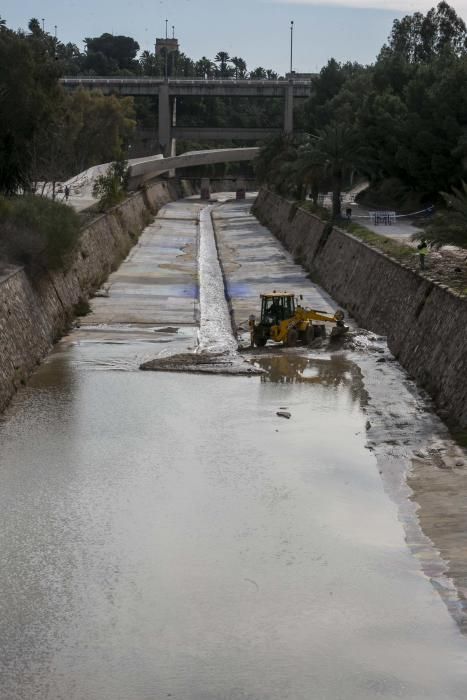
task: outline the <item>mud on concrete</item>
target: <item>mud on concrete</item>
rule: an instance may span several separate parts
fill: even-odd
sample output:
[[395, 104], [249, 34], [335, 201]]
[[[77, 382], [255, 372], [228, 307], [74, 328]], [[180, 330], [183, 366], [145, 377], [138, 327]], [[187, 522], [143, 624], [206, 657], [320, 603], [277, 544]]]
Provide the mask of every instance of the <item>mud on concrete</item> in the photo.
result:
[[262, 374], [263, 370], [242, 360], [237, 356], [219, 353], [182, 353], [165, 357], [159, 357], [141, 364], [140, 369], [146, 371], [179, 372], [191, 372], [237, 376], [252, 376]]

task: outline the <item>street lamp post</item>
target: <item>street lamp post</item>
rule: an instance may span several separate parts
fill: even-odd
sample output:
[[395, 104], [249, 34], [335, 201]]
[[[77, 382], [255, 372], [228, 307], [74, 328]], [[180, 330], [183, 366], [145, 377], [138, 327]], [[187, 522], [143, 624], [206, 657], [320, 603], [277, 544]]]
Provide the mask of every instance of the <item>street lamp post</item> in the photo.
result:
[[285, 102], [284, 125], [284, 132], [287, 136], [293, 134], [293, 120], [294, 98], [293, 66], [293, 43], [294, 21], [292, 20], [290, 24], [290, 71], [288, 75], [288, 79], [285, 90]]
[[294, 21], [291, 21], [290, 30], [290, 75], [292, 78], [293, 68], [293, 39], [294, 25]]

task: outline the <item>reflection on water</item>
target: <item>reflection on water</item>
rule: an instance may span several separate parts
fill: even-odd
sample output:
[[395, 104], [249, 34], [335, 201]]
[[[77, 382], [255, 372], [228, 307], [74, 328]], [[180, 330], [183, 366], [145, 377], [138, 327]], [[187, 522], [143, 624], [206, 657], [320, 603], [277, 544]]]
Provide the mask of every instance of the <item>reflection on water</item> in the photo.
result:
[[262, 382], [267, 382], [290, 384], [314, 384], [332, 388], [347, 388], [353, 400], [365, 404], [367, 398], [360, 368], [354, 363], [350, 361], [342, 354], [335, 354], [325, 358], [311, 358], [290, 353], [267, 355], [255, 358], [255, 363], [268, 372], [260, 378]]
[[[394, 699], [464, 699], [467, 682], [461, 663], [462, 647], [447, 612], [409, 553], [393, 506], [385, 494], [372, 455], [365, 449], [363, 393], [359, 372], [341, 356], [319, 361], [298, 357], [264, 357], [272, 376], [296, 377], [296, 383], [245, 378], [130, 372], [95, 372], [82, 359], [83, 346], [69, 345], [41, 368], [25, 391], [20, 392], [0, 427], [0, 516], [1, 520], [0, 613], [0, 648], [1, 700], [157, 700], [171, 696], [191, 700], [234, 698], [309, 700], [313, 697], [352, 700]], [[281, 404], [290, 407], [292, 420], [284, 421], [275, 415]], [[134, 355], [132, 344], [119, 346], [121, 362]]]

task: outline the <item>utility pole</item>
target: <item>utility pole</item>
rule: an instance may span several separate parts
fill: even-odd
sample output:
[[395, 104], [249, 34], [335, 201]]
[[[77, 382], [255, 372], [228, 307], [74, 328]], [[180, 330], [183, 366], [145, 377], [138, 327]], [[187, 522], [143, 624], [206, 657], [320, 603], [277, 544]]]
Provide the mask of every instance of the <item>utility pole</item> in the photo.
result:
[[166, 27], [165, 30], [165, 37], [167, 40], [168, 36], [168, 19], [166, 19], [165, 22]]
[[291, 21], [290, 30], [290, 77], [292, 77], [293, 69], [293, 39], [294, 25], [294, 21]]
[[46, 19], [42, 18], [42, 30], [43, 34], [45, 30], [45, 20]]

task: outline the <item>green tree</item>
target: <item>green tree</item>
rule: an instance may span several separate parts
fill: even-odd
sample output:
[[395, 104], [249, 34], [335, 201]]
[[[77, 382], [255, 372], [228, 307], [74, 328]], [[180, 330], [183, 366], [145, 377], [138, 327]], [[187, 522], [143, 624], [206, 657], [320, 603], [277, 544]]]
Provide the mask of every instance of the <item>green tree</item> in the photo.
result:
[[440, 247], [444, 245], [453, 245], [467, 249], [467, 185], [463, 180], [460, 188], [453, 187], [451, 193], [441, 192], [446, 205], [446, 210], [437, 213], [430, 224], [425, 229], [425, 238], [429, 241], [436, 247]]
[[135, 59], [140, 47], [138, 43], [131, 37], [121, 35], [115, 36], [109, 33], [105, 33], [98, 37], [89, 37], [85, 39], [86, 49], [87, 49], [86, 68], [97, 72], [104, 71], [103, 75], [116, 70], [137, 70], [137, 63]]
[[341, 215], [341, 196], [345, 175], [356, 167], [361, 149], [358, 134], [355, 129], [334, 121], [316, 134], [314, 152], [315, 162], [323, 168], [324, 173], [329, 174], [332, 180], [332, 217], [337, 220]]
[[230, 62], [230, 57], [228, 53], [224, 51], [219, 51], [216, 55], [214, 61], [219, 64], [218, 72], [221, 78], [227, 77], [231, 74], [231, 70], [228, 65], [229, 60]]
[[296, 173], [296, 177], [305, 188], [309, 188], [312, 199], [316, 206], [318, 203], [318, 196], [320, 191], [320, 187], [325, 177], [325, 166], [320, 152], [316, 147], [316, 138], [307, 134], [303, 143], [299, 145], [297, 152]]
[[38, 49], [37, 43], [29, 41], [28, 37], [14, 32], [4, 27], [0, 33], [0, 94], [2, 98], [0, 102], [0, 192], [11, 194], [22, 188], [26, 189], [30, 188], [32, 160], [32, 147], [36, 133], [48, 120], [53, 113], [60, 94], [58, 83], [59, 68], [53, 58]]
[[297, 158], [298, 150], [297, 138], [289, 135], [282, 134], [272, 138], [263, 145], [254, 164], [256, 176], [259, 183], [268, 185], [283, 195], [292, 195], [301, 200], [303, 193], [304, 181], [300, 178]]
[[235, 79], [244, 79], [247, 74], [247, 65], [243, 58], [238, 57], [234, 57], [230, 59], [230, 60], [233, 65], [235, 69]]
[[105, 211], [118, 204], [125, 198], [126, 194], [128, 179], [128, 163], [121, 158], [111, 164], [107, 173], [98, 177], [93, 188], [93, 195], [99, 199], [99, 210]]
[[33, 152], [33, 172], [35, 181], [52, 183], [53, 191], [55, 182], [64, 180], [94, 165], [110, 162], [120, 157], [126, 151], [135, 126], [133, 100], [129, 98], [120, 99], [114, 96], [104, 96], [98, 92], [90, 92], [82, 90], [71, 94], [62, 94], [62, 98], [50, 120], [36, 133]]
[[215, 70], [215, 66], [211, 60], [204, 56], [197, 61], [195, 65], [196, 75], [203, 77], [209, 78], [213, 76]]
[[250, 72], [250, 76], [249, 74], [250, 79], [257, 80], [263, 80], [267, 79], [267, 71], [262, 67], [258, 67], [251, 71]]
[[465, 54], [467, 47], [467, 31], [465, 23], [448, 3], [443, 1], [435, 8], [430, 9], [425, 16], [419, 12], [404, 17], [400, 20], [395, 20], [389, 40], [389, 45], [383, 49], [403, 57], [408, 63], [414, 63], [430, 61], [436, 56], [448, 52], [458, 55]]

